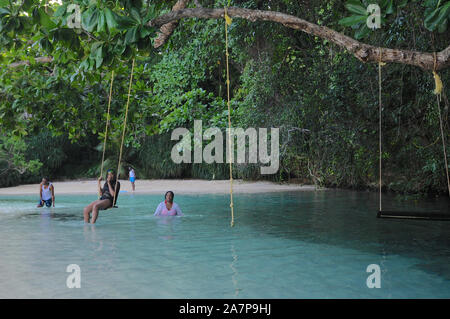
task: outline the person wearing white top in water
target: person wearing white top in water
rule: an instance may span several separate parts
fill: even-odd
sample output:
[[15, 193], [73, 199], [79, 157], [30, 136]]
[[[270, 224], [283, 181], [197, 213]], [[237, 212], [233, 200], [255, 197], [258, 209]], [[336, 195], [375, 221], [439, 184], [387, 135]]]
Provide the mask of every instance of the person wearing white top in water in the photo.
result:
[[40, 198], [39, 203], [36, 207], [43, 207], [45, 203], [46, 207], [51, 207], [53, 203], [53, 207], [55, 207], [55, 202], [54, 187], [52, 183], [50, 183], [48, 178], [44, 177], [41, 182], [39, 186]]
[[165, 201], [160, 203], [157, 208], [154, 214], [154, 216], [173, 216], [175, 215], [180, 216], [184, 216], [184, 215], [181, 210], [177, 204], [173, 202], [174, 194], [172, 191], [168, 191], [165, 195]]

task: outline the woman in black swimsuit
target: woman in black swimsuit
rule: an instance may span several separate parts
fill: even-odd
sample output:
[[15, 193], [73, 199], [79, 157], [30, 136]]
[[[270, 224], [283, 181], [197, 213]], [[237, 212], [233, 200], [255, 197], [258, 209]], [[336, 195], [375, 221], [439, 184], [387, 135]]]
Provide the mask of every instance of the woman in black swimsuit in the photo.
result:
[[120, 190], [120, 184], [121, 183], [117, 182], [117, 190], [115, 190], [116, 182], [116, 176], [113, 170], [107, 170], [107, 180], [104, 184], [103, 188], [101, 188], [101, 184], [102, 176], [98, 180], [98, 184], [99, 194], [101, 197], [84, 208], [84, 222], [89, 224], [90, 213], [92, 212], [91, 224], [94, 224], [97, 219], [99, 210], [105, 210], [113, 206], [114, 195], [115, 199], [114, 205], [117, 200], [118, 195]]

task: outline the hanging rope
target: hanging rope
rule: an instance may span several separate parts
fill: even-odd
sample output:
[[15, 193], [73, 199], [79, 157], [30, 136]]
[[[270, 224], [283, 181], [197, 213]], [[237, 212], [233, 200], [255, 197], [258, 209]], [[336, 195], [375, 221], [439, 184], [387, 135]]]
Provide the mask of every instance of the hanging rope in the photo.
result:
[[[226, 50], [226, 63], [227, 81], [226, 79], [227, 87], [227, 95], [228, 117], [228, 139], [231, 146], [231, 118], [230, 95], [229, 63], [228, 58], [229, 58], [228, 47], [228, 34], [227, 27], [232, 24], [232, 19], [228, 16], [227, 12], [227, 8], [225, 5], [224, 9], [225, 27], [225, 34], [226, 40], [225, 38]], [[231, 227], [235, 226], [234, 225], [233, 188], [232, 165], [232, 159], [234, 150], [231, 150], [230, 146], [229, 159], [229, 163], [230, 185], [230, 197], [231, 219]], [[228, 4], [231, 2], [229, 0]]]
[[110, 108], [112, 95], [112, 91], [114, 76], [114, 71], [112, 71], [110, 87], [108, 104], [107, 115], [107, 119], [105, 129], [105, 134], [103, 146], [103, 150], [101, 166], [101, 171], [100, 176], [103, 176], [104, 161], [105, 155], [106, 145], [108, 130], [108, 128], [110, 120]]
[[382, 88], [381, 75], [382, 75], [381, 71], [381, 67], [387, 64], [383, 62], [382, 61], [382, 50], [380, 47], [379, 52], [378, 70], [379, 94], [379, 210], [381, 213], [382, 209], [382, 93]]
[[[101, 165], [101, 170], [100, 177], [104, 176], [103, 175], [104, 162], [106, 146], [107, 136], [108, 132], [108, 128], [110, 120], [110, 108], [112, 96], [112, 91], [114, 76], [114, 71], [112, 71], [111, 78], [111, 82], [110, 87], [108, 104], [107, 115], [107, 119], [105, 129], [105, 134], [103, 146], [103, 151]], [[101, 191], [99, 191], [99, 195], [101, 196]]]
[[434, 93], [436, 94], [438, 111], [439, 115], [440, 127], [442, 143], [443, 145], [444, 161], [446, 172], [449, 195], [450, 197], [450, 181], [448, 167], [446, 150], [446, 146], [443, 128], [443, 124], [440, 105], [441, 93], [442, 93], [443, 85], [441, 80], [439, 76], [436, 71], [436, 65], [437, 61], [436, 57], [436, 53], [434, 51], [434, 63], [433, 74], [435, 81], [435, 88]]
[[117, 191], [116, 193], [117, 187], [120, 167], [122, 156], [124, 140], [125, 136], [127, 119], [129, 106], [131, 89], [133, 77], [134, 67], [135, 61], [133, 58], [132, 65], [131, 74], [129, 84], [128, 96], [126, 105], [124, 122], [123, 123], [123, 129], [121, 143], [119, 157], [117, 172], [116, 181], [114, 189], [114, 194], [113, 205], [114, 207], [116, 199], [117, 195]]

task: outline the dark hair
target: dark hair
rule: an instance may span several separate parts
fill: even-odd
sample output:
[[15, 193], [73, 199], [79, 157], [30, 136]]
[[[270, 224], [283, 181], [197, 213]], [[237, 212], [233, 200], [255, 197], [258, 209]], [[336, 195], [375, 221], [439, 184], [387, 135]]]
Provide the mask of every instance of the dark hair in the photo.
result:
[[169, 195], [169, 192], [172, 196], [172, 201], [174, 198], [174, 193], [171, 191], [167, 191], [164, 197], [165, 199], [168, 193]]
[[48, 183], [50, 181], [48, 177], [47, 176], [43, 176], [42, 179], [45, 179]]
[[112, 183], [115, 184], [116, 182], [117, 176], [114, 169], [108, 169], [106, 173], [106, 174], [111, 173], [112, 173], [114, 177], [113, 176]]

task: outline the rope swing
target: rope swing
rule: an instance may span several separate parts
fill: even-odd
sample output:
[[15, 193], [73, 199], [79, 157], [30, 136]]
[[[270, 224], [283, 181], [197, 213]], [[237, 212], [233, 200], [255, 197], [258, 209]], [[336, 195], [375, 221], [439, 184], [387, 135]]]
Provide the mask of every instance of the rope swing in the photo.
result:
[[[378, 64], [379, 90], [379, 209], [377, 217], [382, 218], [407, 219], [439, 220], [443, 220], [450, 221], [450, 216], [448, 213], [428, 212], [382, 211], [382, 137], [382, 105], [381, 88], [382, 90], [381, 81], [381, 67], [386, 64], [382, 60], [382, 53], [380, 47]], [[446, 171], [448, 189], [450, 197], [450, 183], [447, 160], [446, 149], [443, 127], [442, 117], [440, 107], [440, 99], [443, 86], [442, 82], [436, 71], [436, 53], [434, 53], [434, 64], [433, 73], [435, 81], [435, 87], [434, 94], [436, 94], [439, 117], [441, 137], [443, 146], [444, 160]]]
[[[226, 58], [226, 74], [227, 78], [226, 82], [227, 86], [227, 95], [228, 117], [228, 140], [231, 146], [231, 117], [230, 96], [230, 83], [229, 68], [229, 64], [228, 57], [229, 59], [228, 46], [228, 32], [227, 27], [232, 24], [232, 19], [228, 16], [227, 12], [227, 8], [225, 5], [224, 9], [225, 29], [225, 36]], [[229, 159], [229, 163], [230, 185], [230, 198], [231, 218], [231, 222], [230, 224], [232, 228], [234, 225], [233, 188], [232, 165], [232, 159], [234, 150], [231, 150], [230, 146]]]
[[443, 146], [443, 150], [445, 167], [446, 171], [447, 181], [449, 196], [450, 198], [450, 181], [448, 167], [446, 150], [446, 146], [443, 128], [443, 122], [442, 118], [440, 105], [441, 95], [443, 87], [442, 81], [436, 71], [436, 65], [437, 61], [436, 57], [436, 53], [434, 51], [434, 61], [433, 74], [435, 81], [435, 87], [434, 94], [436, 95], [438, 111], [440, 124], [441, 137]]
[[133, 77], [134, 67], [135, 63], [135, 59], [133, 59], [131, 72], [129, 84], [128, 94], [125, 112], [125, 119], [124, 117], [122, 136], [120, 150], [118, 164], [116, 181], [114, 189], [114, 194], [113, 205], [115, 205], [117, 194], [116, 190], [117, 190], [118, 179], [119, 177], [119, 172], [122, 156], [124, 140], [125, 136], [127, 119], [129, 107], [131, 89]]

